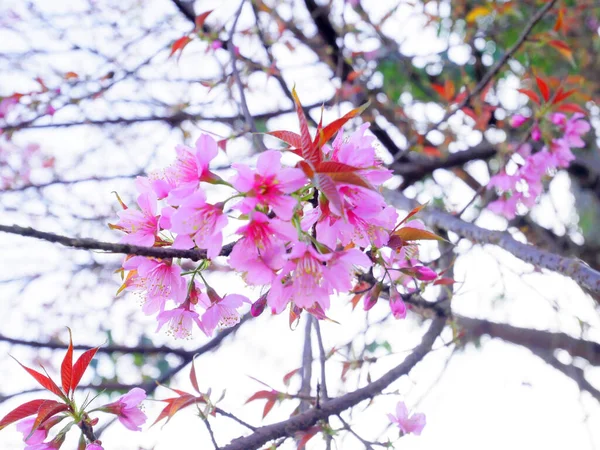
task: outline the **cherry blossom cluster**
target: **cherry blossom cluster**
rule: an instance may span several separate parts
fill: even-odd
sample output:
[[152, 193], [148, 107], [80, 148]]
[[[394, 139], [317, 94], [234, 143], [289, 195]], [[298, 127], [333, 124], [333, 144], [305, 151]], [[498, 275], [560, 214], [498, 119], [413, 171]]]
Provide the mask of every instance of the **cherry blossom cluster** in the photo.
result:
[[[549, 142], [538, 151], [532, 152], [532, 145], [526, 143], [519, 146], [515, 152], [520, 158], [512, 158], [514, 164], [510, 173], [506, 168], [492, 177], [487, 185], [488, 189], [496, 188], [500, 194], [500, 198], [488, 205], [490, 210], [509, 219], [516, 217], [519, 205], [530, 208], [534, 206], [543, 189], [543, 179], [555, 173], [557, 169], [567, 168], [575, 158], [570, 149], [575, 148], [583, 148], [585, 144], [581, 137], [590, 130], [590, 125], [584, 118], [583, 114], [577, 112], [568, 119], [563, 113], [552, 113], [545, 120], [543, 130], [536, 122], [533, 126], [531, 133], [531, 139], [537, 142], [544, 138], [544, 142]], [[524, 124], [528, 119], [521, 115], [517, 115], [512, 117], [512, 125], [518, 127]]]
[[[384, 281], [389, 288], [392, 312], [399, 318], [406, 316], [406, 308], [397, 290], [416, 290], [421, 283], [435, 280], [438, 274], [418, 261], [414, 240], [401, 238], [403, 230], [418, 230], [435, 237], [416, 221], [398, 224], [398, 212], [386, 203], [378, 188], [393, 175], [377, 158], [373, 137], [367, 131], [369, 125], [365, 124], [345, 141], [340, 130], [331, 144], [323, 143], [319, 160], [313, 163], [306, 158], [294, 167], [282, 166], [280, 150], [267, 150], [258, 156], [255, 168], [238, 162], [231, 165], [235, 172], [231, 179], [225, 180], [211, 170], [209, 166], [220, 150], [214, 139], [202, 134], [194, 148], [177, 146], [175, 162], [165, 169], [137, 179], [137, 206], [119, 211], [119, 221], [111, 227], [126, 233], [120, 241], [130, 244], [206, 251], [206, 258], [194, 269], [184, 270], [177, 260], [130, 256], [123, 263], [124, 284], [121, 289], [141, 294], [143, 313], [156, 316], [159, 330], [167, 324], [170, 333], [179, 338], [190, 337], [195, 324], [209, 337], [217, 327], [229, 327], [239, 322], [241, 307], [252, 302], [246, 297], [232, 292], [221, 297], [207, 282], [203, 273], [215, 258], [226, 256], [229, 267], [241, 275], [247, 285], [261, 288], [262, 294], [250, 309], [253, 315], [258, 315], [268, 306], [275, 315], [288, 308], [297, 316], [304, 310], [322, 319], [326, 317], [332, 295], [355, 292], [366, 285], [355, 280], [368, 272], [377, 276], [378, 284], [367, 284], [362, 293], [380, 291]], [[210, 201], [207, 187], [212, 184], [229, 191], [230, 196], [221, 202]], [[224, 237], [228, 224], [242, 223], [234, 232]], [[369, 308], [375, 302], [367, 301], [364, 307]]]

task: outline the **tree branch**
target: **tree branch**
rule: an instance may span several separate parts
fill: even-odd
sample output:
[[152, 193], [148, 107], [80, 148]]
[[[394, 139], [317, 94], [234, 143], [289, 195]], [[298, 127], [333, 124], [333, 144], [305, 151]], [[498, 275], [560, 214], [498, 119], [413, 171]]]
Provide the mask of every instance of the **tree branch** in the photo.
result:
[[[474, 224], [466, 222], [442, 211], [431, 208], [427, 208], [419, 212], [419, 218], [432, 227], [437, 227], [457, 234], [475, 243], [495, 245], [500, 247], [522, 260], [535, 266], [557, 272], [574, 280], [582, 287], [595, 294], [600, 294], [600, 273], [594, 270], [580, 260], [561, 256], [538, 249], [533, 246], [516, 241], [509, 233], [484, 229]], [[411, 210], [416, 207], [418, 203], [406, 197], [401, 193], [396, 191], [387, 191], [385, 195], [390, 203], [396, 207], [407, 210]]]
[[[74, 238], [38, 230], [28, 227], [23, 227], [16, 225], [0, 225], [0, 232], [2, 232], [34, 238], [60, 244], [67, 247], [88, 250], [100, 250], [110, 253], [135, 255], [159, 258], [163, 259], [170, 258], [183, 258], [198, 261], [206, 258], [206, 251], [189, 249], [191, 250], [156, 247], [146, 247], [134, 245], [118, 243], [110, 243], [88, 238]], [[221, 252], [221, 256], [228, 256], [235, 244], [231, 243], [225, 245]]]
[[375, 396], [403, 375], [407, 375], [417, 363], [421, 361], [431, 349], [434, 342], [441, 333], [445, 325], [445, 318], [437, 317], [432, 322], [429, 329], [425, 334], [421, 342], [403, 362], [389, 371], [380, 378], [364, 387], [342, 396], [323, 403], [319, 409], [313, 409], [281, 422], [261, 427], [250, 435], [233, 440], [230, 444], [222, 448], [222, 450], [254, 450], [272, 440], [286, 436], [291, 436], [295, 432], [308, 429], [319, 421], [341, 412]]

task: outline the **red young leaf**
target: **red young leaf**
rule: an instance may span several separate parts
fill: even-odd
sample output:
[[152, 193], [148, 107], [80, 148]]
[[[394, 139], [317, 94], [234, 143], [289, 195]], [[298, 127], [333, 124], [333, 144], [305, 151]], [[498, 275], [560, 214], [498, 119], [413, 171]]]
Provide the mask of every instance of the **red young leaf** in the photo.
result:
[[367, 103], [359, 107], [352, 110], [340, 118], [334, 121], [326, 126], [321, 130], [315, 138], [315, 141], [318, 137], [318, 143], [317, 147], [319, 149], [333, 137], [349, 120], [361, 114], [369, 105], [368, 101]]
[[266, 403], [263, 411], [263, 415], [262, 418], [264, 419], [274, 406], [276, 402], [276, 399], [272, 398], [274, 399], [269, 399]]
[[168, 422], [173, 416], [176, 412], [186, 407], [204, 400], [188, 394], [189, 395], [180, 397], [161, 400], [168, 403], [165, 407], [161, 412], [155, 421], [152, 425], [153, 426], [166, 417]]
[[543, 97], [546, 102], [549, 100], [550, 96], [550, 91], [547, 85], [543, 79], [539, 77], [535, 76], [536, 81], [538, 88], [540, 91]]
[[303, 450], [305, 447], [308, 441], [318, 433], [321, 429], [321, 428], [317, 426], [313, 426], [301, 434], [302, 438], [298, 440], [297, 449], [298, 450]]
[[335, 185], [335, 183], [331, 177], [325, 174], [316, 173], [312, 181], [316, 188], [320, 190], [334, 207], [337, 209], [336, 214], [340, 214], [344, 217], [343, 209], [343, 205], [341, 197]]
[[300, 126], [302, 157], [307, 161], [315, 165], [321, 161], [321, 157], [320, 148], [316, 145], [313, 144], [310, 134], [306, 117], [294, 86], [292, 93], [295, 104]]
[[254, 394], [245, 402], [246, 404], [250, 402], [255, 400], [266, 399], [268, 400], [273, 398], [274, 399], [278, 396], [278, 392], [274, 391], [260, 390], [262, 391], [258, 391]]
[[586, 114], [586, 111], [578, 105], [574, 103], [567, 103], [557, 106], [557, 110], [562, 112], [579, 113]]
[[525, 95], [531, 99], [534, 102], [539, 105], [541, 104], [540, 98], [539, 97], [534, 91], [527, 89], [518, 89], [517, 91]]
[[200, 14], [195, 18], [196, 30], [196, 31], [200, 31], [202, 28], [207, 17], [211, 14], [213, 10], [209, 10]]
[[356, 172], [362, 169], [342, 163], [333, 161], [324, 161], [316, 166], [316, 171], [320, 173], [330, 173], [351, 172]]
[[33, 431], [37, 429], [43, 422], [54, 415], [66, 410], [70, 407], [64, 403], [57, 402], [52, 400], [46, 400], [40, 407], [36, 418], [32, 426], [31, 430]]
[[69, 328], [69, 340], [70, 338], [69, 346], [66, 353], [61, 366], [61, 375], [62, 385], [64, 393], [68, 396], [71, 388], [71, 384], [73, 360], [73, 347], [71, 331]]
[[426, 207], [428, 203], [425, 203], [416, 207], [412, 210], [409, 213], [398, 225], [396, 228], [404, 223], [410, 218], [417, 214], [419, 212], [424, 208]]
[[51, 392], [62, 398], [65, 398], [65, 396], [60, 389], [52, 379], [45, 375], [33, 369], [27, 367], [17, 361], [40, 385]]
[[302, 147], [301, 136], [296, 133], [288, 131], [280, 130], [269, 132], [267, 134], [275, 137], [290, 145], [291, 147], [300, 149]]
[[83, 375], [99, 348], [100, 347], [96, 347], [86, 351], [80, 356], [73, 366], [73, 370], [71, 382], [71, 390], [74, 392], [80, 381]]
[[0, 420], [0, 430], [1, 430], [12, 423], [37, 413], [41, 405], [48, 400], [42, 399], [37, 399], [25, 403], [19, 406], [10, 412]]
[[196, 392], [200, 393], [194, 363], [195, 357], [192, 360], [192, 362], [190, 372], [190, 380], [192, 385]]
[[183, 50], [188, 43], [192, 40], [189, 36], [185, 36], [178, 39], [173, 43], [169, 57], [173, 56], [177, 51], [183, 51]]
[[302, 369], [300, 368], [296, 369], [295, 369], [289, 372], [283, 377], [283, 381], [286, 386], [289, 385], [290, 379]]
[[337, 183], [341, 183], [353, 185], [363, 187], [370, 190], [376, 190], [365, 178], [355, 173], [343, 172], [341, 173], [328, 173], [332, 180]]
[[566, 99], [576, 92], [576, 89], [574, 89], [564, 92], [562, 88], [559, 88], [552, 103], [555, 104], [559, 103], [564, 100]]
[[436, 285], [450, 285], [455, 283], [455, 280], [451, 278], [445, 277], [444, 278], [440, 278], [436, 280], [433, 284]]

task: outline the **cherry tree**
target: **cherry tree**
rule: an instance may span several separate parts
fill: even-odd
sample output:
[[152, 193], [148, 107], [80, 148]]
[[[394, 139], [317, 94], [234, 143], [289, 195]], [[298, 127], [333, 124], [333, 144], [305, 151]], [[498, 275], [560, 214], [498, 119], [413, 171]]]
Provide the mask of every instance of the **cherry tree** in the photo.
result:
[[[429, 393], [455, 391], [443, 381], [471, 364], [484, 364], [499, 340], [509, 353], [500, 371], [521, 374], [524, 367], [535, 367], [535, 375], [520, 384], [534, 388], [546, 376], [555, 377], [547, 390], [558, 393], [553, 418], [564, 424], [570, 383], [574, 384], [586, 419], [562, 428], [569, 440], [599, 416], [600, 391], [594, 367], [600, 363], [598, 308], [600, 296], [598, 160], [594, 128], [597, 110], [594, 50], [598, 36], [597, 6], [590, 2], [475, 2], [253, 1], [201, 2], [166, 0], [142, 2], [83, 1], [64, 4], [8, 2], [2, 12], [0, 117], [2, 289], [7, 311], [0, 338], [15, 360], [4, 358], [1, 436], [18, 436], [8, 444], [32, 450], [126, 448], [123, 426], [141, 447], [161, 448], [161, 434], [181, 425], [177, 448], [253, 449], [300, 448], [399, 448], [406, 445], [441, 445], [450, 427], [460, 438], [480, 418], [438, 417]], [[487, 425], [510, 445], [510, 418]], [[499, 379], [475, 380], [486, 393], [498, 390]], [[489, 412], [502, 408], [502, 398], [482, 403]], [[469, 381], [455, 394], [469, 397]], [[590, 431], [591, 446], [600, 437]]]

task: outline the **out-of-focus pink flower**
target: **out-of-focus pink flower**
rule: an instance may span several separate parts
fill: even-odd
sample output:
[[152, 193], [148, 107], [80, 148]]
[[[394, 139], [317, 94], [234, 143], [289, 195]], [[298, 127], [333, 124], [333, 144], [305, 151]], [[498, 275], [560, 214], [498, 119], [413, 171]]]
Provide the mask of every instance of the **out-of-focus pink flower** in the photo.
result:
[[123, 265], [123, 269], [136, 271], [133, 276], [129, 277], [125, 282], [125, 286], [128, 290], [141, 291], [145, 298], [143, 309], [144, 313], [149, 315], [163, 311], [167, 300], [171, 299], [179, 304], [185, 300], [187, 292], [186, 280], [181, 275], [181, 267], [167, 260], [163, 260], [139, 256], [135, 256], [126, 260]]
[[400, 401], [397, 405], [396, 410], [396, 415], [388, 414], [388, 419], [399, 427], [403, 434], [407, 434], [412, 433], [419, 436], [426, 424], [426, 418], [424, 414], [420, 413], [415, 413], [409, 416], [409, 412], [404, 402]]
[[141, 431], [141, 426], [146, 422], [147, 418], [145, 414], [140, 409], [141, 402], [146, 399], [146, 392], [142, 389], [137, 387], [132, 389], [126, 394], [122, 396], [116, 401], [100, 408], [102, 411], [117, 415], [120, 422], [127, 428], [133, 431]]
[[8, 113], [19, 101], [17, 97], [15, 96], [10, 96], [12, 97], [7, 97], [1, 100], [0, 103], [0, 118], [4, 118]]
[[276, 277], [276, 271], [282, 268], [285, 262], [285, 256], [286, 252], [285, 243], [298, 241], [297, 231], [291, 223], [275, 219], [270, 219], [263, 213], [255, 211], [250, 214], [250, 223], [238, 229], [236, 233], [242, 236], [234, 246], [229, 258], [229, 263], [232, 268], [244, 274], [244, 278], [248, 284], [261, 285], [270, 283]]
[[[21, 421], [16, 425], [16, 429], [23, 434], [23, 441], [29, 445], [31, 445], [43, 443], [48, 434], [48, 430], [43, 427], [37, 429], [32, 433], [32, 427], [35, 421], [35, 417], [31, 417]], [[31, 434], [31, 435], [27, 440], [27, 438]]]
[[487, 188], [495, 187], [502, 192], [506, 192], [514, 189], [519, 177], [513, 175], [509, 175], [503, 171], [490, 178]]
[[510, 220], [516, 217], [517, 206], [520, 196], [518, 193], [514, 193], [511, 197], [507, 198], [503, 197], [493, 202], [488, 205], [488, 209], [493, 212]]
[[172, 231], [178, 234], [173, 244], [173, 248], [183, 248], [188, 249], [194, 247], [194, 243], [198, 248], [206, 249], [208, 258], [214, 258], [219, 255], [222, 245], [223, 239], [222, 230], [227, 224], [227, 216], [223, 214], [223, 209], [222, 205], [213, 205], [206, 202], [206, 196], [203, 190], [198, 190], [182, 202], [181, 206], [173, 213], [170, 221]]
[[584, 115], [580, 113], [575, 113], [571, 118], [566, 121], [565, 126], [565, 133], [564, 137], [569, 147], [580, 148], [585, 147], [585, 143], [581, 138], [581, 136], [587, 133], [591, 128], [590, 123], [583, 119]]
[[199, 298], [199, 304], [202, 304], [206, 309], [201, 319], [203, 326], [203, 331], [210, 337], [217, 326], [224, 328], [230, 328], [240, 322], [240, 315], [237, 310], [245, 303], [251, 303], [247, 297], [236, 294], [229, 294], [222, 298], [211, 288], [209, 287], [206, 294], [202, 293]]
[[538, 141], [541, 139], [541, 131], [539, 125], [536, 123], [533, 127], [531, 134], [532, 139], [537, 142]]
[[[575, 157], [571, 151], [568, 143], [566, 139], [555, 139], [552, 141], [551, 150], [552, 157], [553, 157], [555, 166], [561, 168], [567, 168], [570, 164], [571, 161], [575, 160]], [[578, 136], [577, 139], [581, 139]]]
[[223, 47], [223, 42], [220, 40], [217, 39], [211, 42], [210, 48], [214, 51]]
[[292, 168], [285, 168], [281, 166], [281, 155], [279, 151], [269, 150], [261, 154], [258, 158], [256, 172], [242, 164], [235, 164], [231, 166], [237, 170], [237, 174], [234, 178], [232, 184], [240, 192], [247, 195], [238, 206], [246, 211], [254, 209], [258, 205], [272, 208], [276, 215], [283, 220], [290, 220], [298, 201], [289, 195], [303, 187], [308, 180], [300, 169]]
[[143, 246], [153, 246], [159, 229], [159, 219], [156, 214], [157, 206], [157, 199], [153, 192], [145, 192], [138, 196], [137, 202], [141, 210], [130, 208], [117, 212], [120, 219], [116, 226], [121, 228], [127, 234], [121, 238], [121, 242]]
[[91, 443], [86, 446], [86, 450], [104, 450], [102, 446], [98, 443], [96, 442], [92, 443]]
[[523, 125], [528, 119], [528, 118], [520, 114], [516, 114], [511, 117], [510, 121], [510, 125], [515, 128], [517, 128]]

